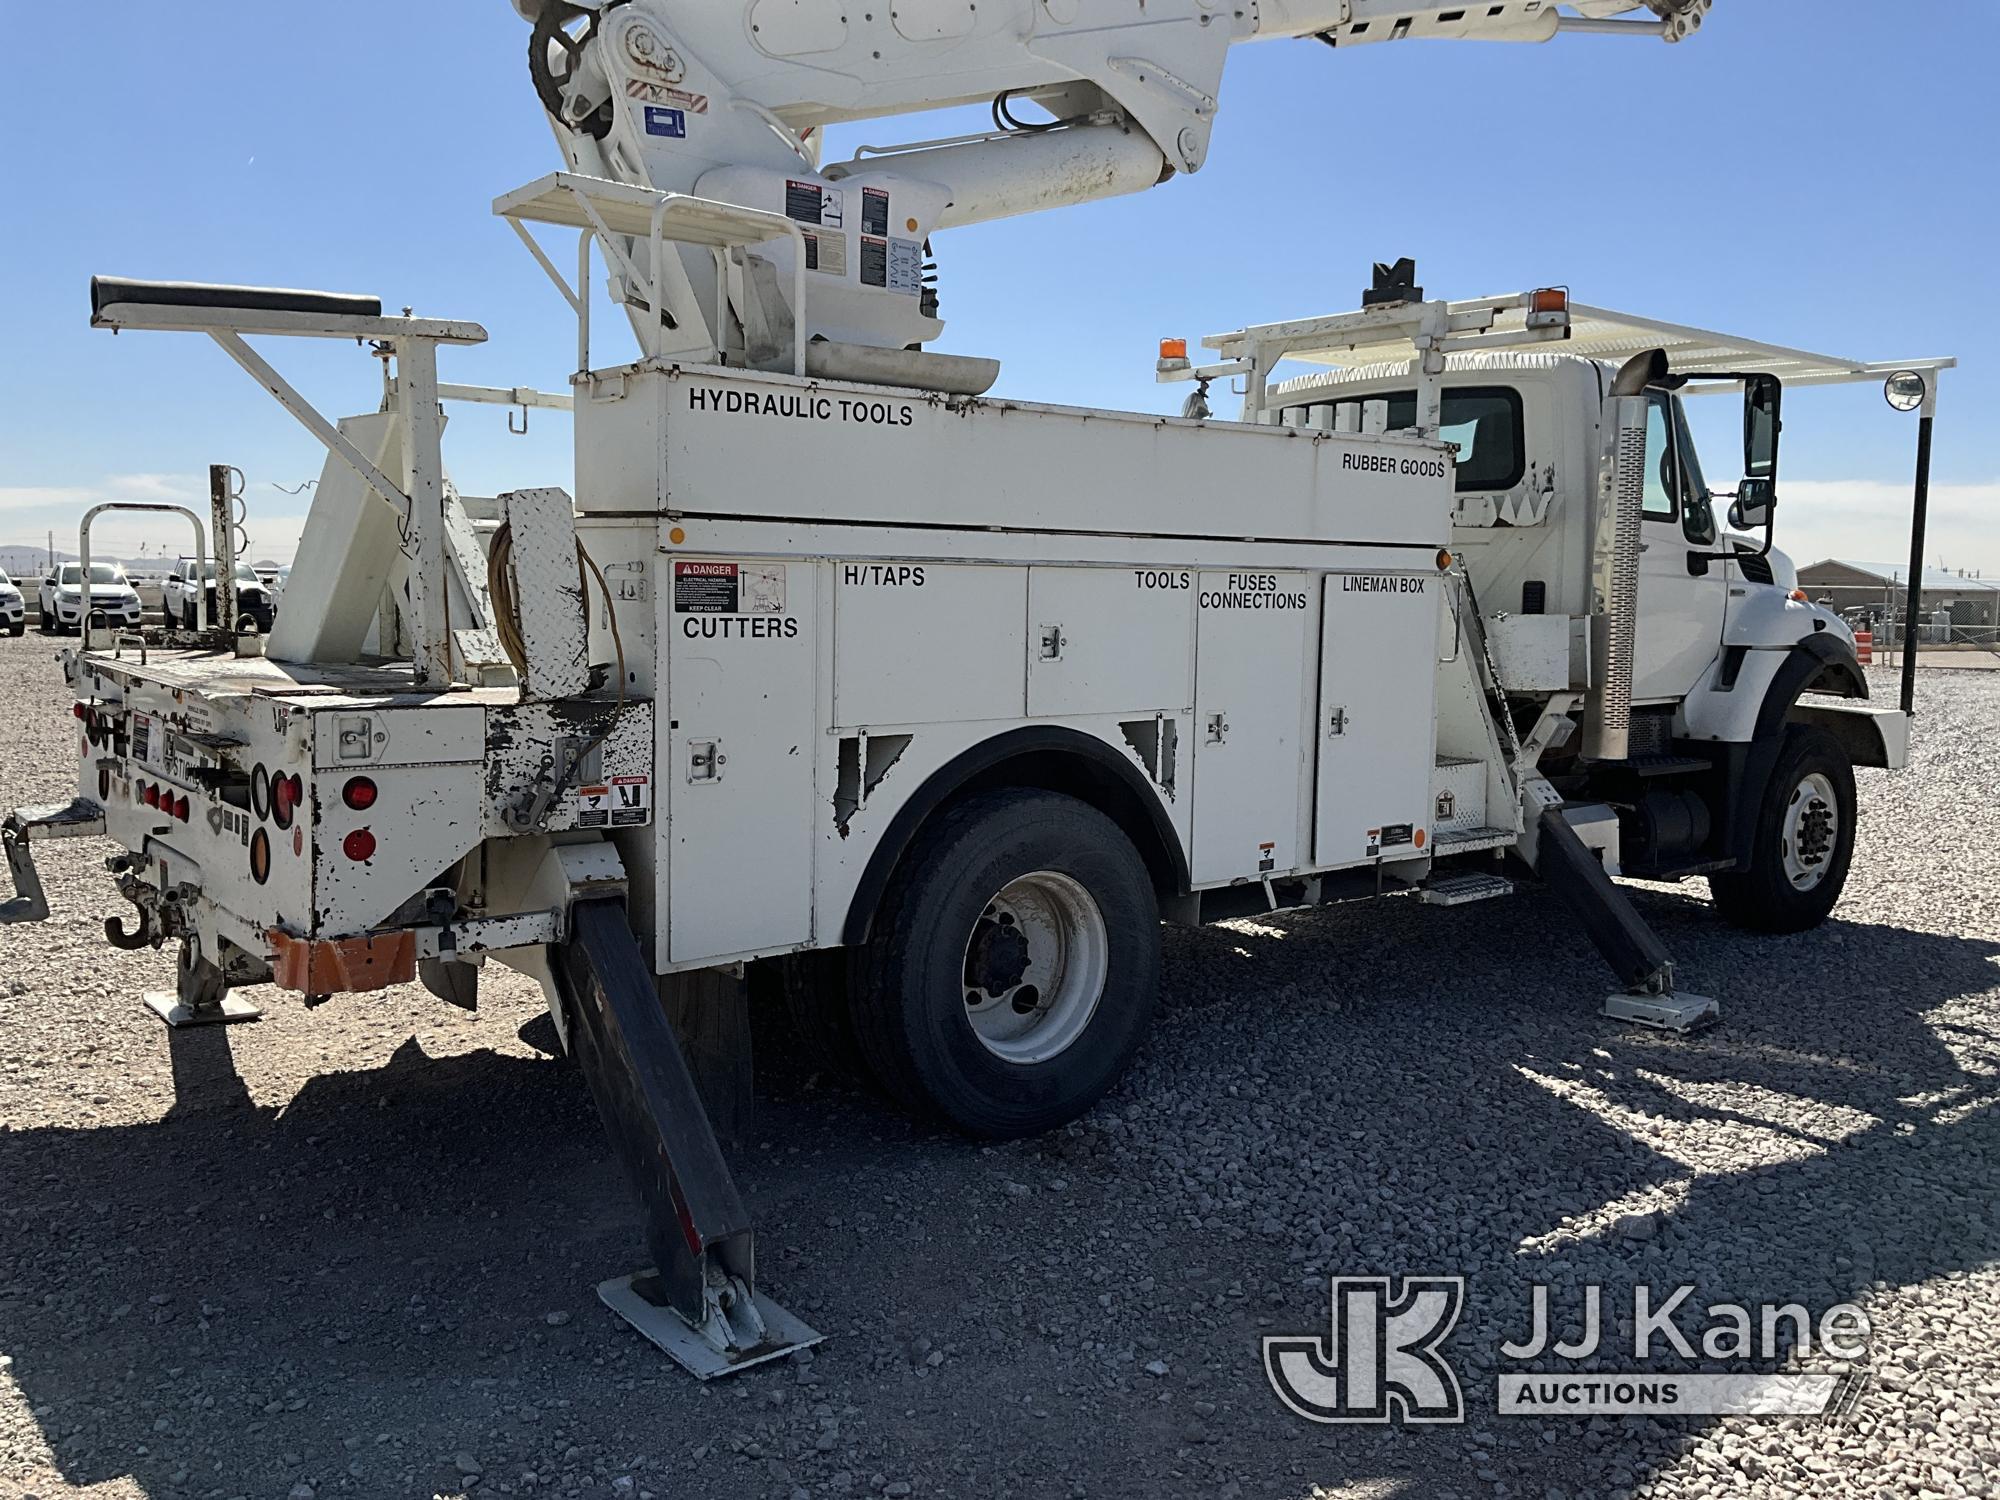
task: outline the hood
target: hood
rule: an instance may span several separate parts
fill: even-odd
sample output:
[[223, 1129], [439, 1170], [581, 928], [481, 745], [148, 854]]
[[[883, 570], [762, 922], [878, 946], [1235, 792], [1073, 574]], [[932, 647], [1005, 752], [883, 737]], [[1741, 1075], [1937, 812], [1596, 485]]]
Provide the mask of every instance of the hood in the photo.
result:
[[[91, 588], [91, 598], [95, 601], [101, 600], [120, 601], [135, 593], [130, 585], [108, 584], [93, 584]], [[76, 597], [81, 593], [80, 585], [72, 583], [58, 585], [58, 592], [63, 596]]]

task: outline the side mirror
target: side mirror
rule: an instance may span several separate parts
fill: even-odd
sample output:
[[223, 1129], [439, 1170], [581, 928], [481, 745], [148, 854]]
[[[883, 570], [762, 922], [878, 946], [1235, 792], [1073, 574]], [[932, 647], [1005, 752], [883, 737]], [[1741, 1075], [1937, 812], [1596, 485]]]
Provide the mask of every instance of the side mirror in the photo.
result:
[[1774, 375], [1758, 374], [1744, 378], [1744, 443], [1743, 478], [1730, 513], [1731, 524], [1746, 531], [1769, 526], [1775, 505], [1782, 417], [1782, 384]]
[[1732, 526], [1739, 530], [1748, 531], [1765, 527], [1770, 524], [1775, 504], [1774, 484], [1771, 480], [1746, 477], [1739, 484], [1738, 496], [1731, 506], [1729, 515]]
[[1745, 381], [1744, 430], [1744, 474], [1747, 478], [1767, 481], [1774, 484], [1777, 477], [1781, 430], [1782, 384], [1775, 376], [1755, 375]]

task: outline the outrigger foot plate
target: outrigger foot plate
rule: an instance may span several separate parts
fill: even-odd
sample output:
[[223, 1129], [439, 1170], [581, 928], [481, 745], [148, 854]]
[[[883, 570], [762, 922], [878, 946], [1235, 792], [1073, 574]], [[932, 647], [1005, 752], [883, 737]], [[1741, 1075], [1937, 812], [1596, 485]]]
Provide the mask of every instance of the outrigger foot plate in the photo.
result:
[[698, 1329], [666, 1302], [657, 1272], [651, 1269], [600, 1283], [599, 1299], [694, 1376], [704, 1381], [777, 1359], [821, 1342], [824, 1337], [762, 1294], [750, 1294], [747, 1304], [740, 1300], [741, 1283], [710, 1297], [705, 1325]]
[[1706, 1028], [1720, 1020], [1719, 1004], [1712, 998], [1693, 994], [1650, 995], [1625, 993], [1608, 996], [1600, 1013], [1606, 1017], [1652, 1028], [1685, 1034]]
[[169, 1027], [177, 1029], [201, 1026], [234, 1024], [259, 1020], [263, 1014], [261, 1008], [241, 998], [233, 991], [226, 993], [220, 1001], [211, 1005], [192, 1006], [174, 993], [148, 990], [143, 997], [144, 1004]]

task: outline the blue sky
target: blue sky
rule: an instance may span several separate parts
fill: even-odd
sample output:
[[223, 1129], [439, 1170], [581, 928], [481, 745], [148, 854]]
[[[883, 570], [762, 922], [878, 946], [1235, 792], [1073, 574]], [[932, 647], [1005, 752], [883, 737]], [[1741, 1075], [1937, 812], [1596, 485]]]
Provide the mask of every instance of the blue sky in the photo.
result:
[[[2000, 114], [1989, 72], [2000, 45], [2000, 7], [1983, 0], [1855, 0], [1719, 0], [1708, 28], [1688, 46], [1569, 37], [1542, 48], [1408, 42], [1339, 54], [1310, 42], [1250, 43], [1233, 53], [1209, 163], [1200, 174], [1130, 199], [939, 235], [946, 349], [1001, 358], [1001, 392], [1031, 399], [1174, 410], [1185, 390], [1152, 383], [1155, 340], [1353, 307], [1372, 259], [1414, 254], [1431, 295], [1468, 296], [1566, 282], [1580, 299], [1866, 359], [1958, 353], [1939, 416], [1933, 561], [2000, 572], [2000, 459], [1989, 433], [1996, 400]], [[558, 164], [524, 69], [525, 29], [504, 0], [346, 0], [337, 6], [99, 0], [86, 27], [37, 11], [33, 46], [14, 46], [0, 119], [12, 158], [9, 232], [0, 236], [0, 544], [66, 538], [93, 499], [202, 495], [207, 462], [234, 461], [250, 476], [257, 554], [289, 555], [305, 502], [278, 492], [319, 473], [321, 450], [207, 341], [184, 335], [106, 335], [86, 327], [89, 273], [361, 290], [488, 327], [490, 344], [444, 357], [446, 380], [559, 389], [574, 359], [569, 314], [490, 208], [490, 199]], [[1901, 556], [1914, 428], [1872, 388], [1800, 393], [1789, 407], [1780, 543], [1797, 556]], [[568, 421], [537, 412], [528, 438], [509, 437], [502, 411], [458, 407], [446, 449], [456, 479], [474, 493], [569, 480]], [[376, 366], [351, 345], [277, 344], [276, 363], [334, 414], [373, 407]], [[1730, 412], [1702, 419], [1711, 478], [1733, 472]], [[172, 530], [147, 527], [112, 539], [181, 550]]]

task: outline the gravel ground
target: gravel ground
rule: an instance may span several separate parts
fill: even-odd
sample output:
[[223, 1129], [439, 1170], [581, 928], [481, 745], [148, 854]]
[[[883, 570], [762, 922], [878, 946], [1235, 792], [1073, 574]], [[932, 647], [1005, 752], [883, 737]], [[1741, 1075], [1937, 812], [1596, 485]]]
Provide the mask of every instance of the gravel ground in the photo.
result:
[[[777, 1022], [761, 1028], [759, 1140], [736, 1163], [763, 1235], [765, 1287], [830, 1336], [818, 1354], [701, 1389], [597, 1305], [593, 1284], [636, 1264], [638, 1227], [578, 1079], [532, 1046], [535, 996], [504, 980], [466, 1017], [412, 989], [337, 999], [310, 1015], [281, 995], [261, 1025], [168, 1038], [136, 998], [172, 981], [168, 955], [111, 951], [96, 930], [113, 903], [96, 844], [58, 845], [43, 856], [56, 918], [0, 939], [0, 1497], [765, 1496], [1221, 1496], [1988, 1495], [2000, 1473], [2000, 1209], [1996, 1209], [2000, 902], [1990, 791], [2000, 776], [2000, 676], [1931, 672], [1917, 770], [1865, 774], [1858, 869], [1836, 921], [1806, 937], [1752, 940], [1715, 925], [1701, 890], [1648, 889], [1640, 903], [1727, 1020], [1694, 1041], [1639, 1034], [1594, 1016], [1606, 981], [1576, 926], [1539, 893], [1448, 912], [1401, 901], [1170, 935], [1162, 1020], [1137, 1069], [1090, 1118], [1048, 1139], [986, 1149], [913, 1126], [865, 1092], [813, 1072]], [[1570, 1319], [1586, 1281], [1629, 1310], [1632, 1286], [1700, 1285], [1696, 1300], [1862, 1301], [1874, 1323], [1866, 1392], [1847, 1421], [1535, 1420], [1494, 1415], [1496, 1344], [1526, 1329], [1529, 1286], [1541, 1280]], [[1452, 1428], [1315, 1427], [1284, 1412], [1260, 1372], [1259, 1335], [1323, 1330], [1330, 1274], [1465, 1274], [1469, 1306], [1446, 1348], [1465, 1382], [1470, 1420]], [[0, 700], [10, 707], [0, 804], [66, 796], [69, 720], [46, 640], [0, 642]]]

